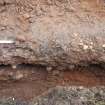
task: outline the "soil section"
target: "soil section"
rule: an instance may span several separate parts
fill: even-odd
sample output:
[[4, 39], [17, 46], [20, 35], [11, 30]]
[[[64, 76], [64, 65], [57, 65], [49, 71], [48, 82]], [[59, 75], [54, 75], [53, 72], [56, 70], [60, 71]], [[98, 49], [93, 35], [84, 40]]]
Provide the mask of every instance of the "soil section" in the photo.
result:
[[95, 0], [60, 0], [7, 0], [0, 0], [0, 21], [0, 35], [0, 43], [2, 40], [6, 40], [11, 42], [12, 43], [7, 45], [5, 44], [0, 44], [0, 64], [25, 63], [38, 64], [50, 66], [61, 66], [66, 68], [70, 65], [86, 65], [91, 63], [94, 64], [99, 64], [104, 63], [105, 65], [105, 4], [104, 0], [99, 0], [101, 1]]
[[67, 70], [59, 72], [58, 71], [54, 71], [48, 72], [46, 69], [46, 67], [37, 66], [29, 65], [20, 65], [14, 70], [13, 68], [12, 70], [10, 66], [4, 67], [6, 66], [1, 66], [0, 69], [0, 98], [6, 97], [4, 98], [13, 97], [19, 100], [25, 101], [29, 101], [35, 97], [41, 95], [41, 94], [49, 89], [59, 85], [66, 86], [72, 86], [70, 85], [81, 86], [89, 87], [98, 86], [105, 86], [105, 70], [99, 67], [93, 66], [89, 68], [83, 67], [79, 68], [75, 68], [75, 70]]

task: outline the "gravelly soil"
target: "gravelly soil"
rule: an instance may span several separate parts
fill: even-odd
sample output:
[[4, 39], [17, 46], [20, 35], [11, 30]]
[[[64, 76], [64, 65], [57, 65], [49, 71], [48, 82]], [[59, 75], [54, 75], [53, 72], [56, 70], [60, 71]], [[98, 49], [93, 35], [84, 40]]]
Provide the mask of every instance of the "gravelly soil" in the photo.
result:
[[0, 100], [0, 105], [105, 105], [105, 87], [100, 87], [86, 88], [82, 86], [77, 87], [73, 86], [69, 86], [63, 87], [65, 86], [61, 87], [63, 86], [58, 86], [54, 88], [53, 88], [46, 92], [42, 94], [42, 95], [35, 98], [31, 101], [29, 102], [31, 103], [27, 103], [19, 101], [16, 100], [11, 98], [6, 100], [4, 99]]
[[99, 63], [103, 64], [105, 61], [105, 5], [104, 0], [49, 0], [0, 0], [0, 21], [0, 35], [0, 39], [2, 40], [4, 39], [9, 40], [13, 42], [12, 44], [0, 44], [0, 50], [1, 48], [0, 55], [0, 63], [4, 64], [23, 63], [29, 63], [46, 65], [57, 66], [68, 68], [69, 68], [69, 65], [86, 65], [92, 63]]
[[35, 100], [34, 104], [32, 105], [105, 105], [105, 90], [104, 86], [102, 89], [102, 87], [98, 88], [91, 88], [75, 87], [55, 87], [57, 88], [53, 89], [47, 93]]

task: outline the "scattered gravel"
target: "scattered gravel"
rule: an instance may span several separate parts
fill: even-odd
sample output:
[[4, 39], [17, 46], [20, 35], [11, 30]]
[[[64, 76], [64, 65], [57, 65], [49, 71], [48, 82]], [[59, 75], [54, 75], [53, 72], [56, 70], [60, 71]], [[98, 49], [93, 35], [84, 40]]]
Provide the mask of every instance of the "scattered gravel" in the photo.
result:
[[69, 87], [63, 87], [59, 86], [55, 88], [50, 90], [49, 92], [44, 94], [33, 101], [35, 102], [31, 103], [34, 105], [105, 105], [105, 87], [100, 87], [86, 88], [81, 86], [79, 87], [73, 87], [75, 86]]

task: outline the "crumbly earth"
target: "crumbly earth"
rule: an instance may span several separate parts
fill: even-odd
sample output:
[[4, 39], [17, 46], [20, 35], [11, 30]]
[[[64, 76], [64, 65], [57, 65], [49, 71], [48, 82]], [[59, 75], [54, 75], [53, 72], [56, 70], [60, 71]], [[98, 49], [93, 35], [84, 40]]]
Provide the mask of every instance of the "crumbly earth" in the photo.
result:
[[104, 0], [0, 0], [0, 40], [8, 40], [12, 42], [9, 44], [3, 44], [5, 43], [0, 44], [0, 63], [3, 64], [15, 64], [26, 63], [46, 65], [46, 66], [61, 67], [58, 69], [67, 68], [71, 68], [72, 65], [87, 65], [92, 63], [95, 64], [104, 64], [105, 60], [105, 5]]
[[[58, 87], [51, 89], [42, 95], [36, 98], [31, 102], [30, 103], [29, 105], [101, 105], [105, 105], [105, 87], [97, 87], [89, 88], [85, 88], [81, 86], [82, 87], [78, 87], [72, 86], [73, 87], [67, 86], [69, 87], [64, 87], [58, 86]], [[18, 101], [11, 99], [7, 99], [9, 100], [0, 100], [0, 105], [28, 105], [28, 104], [22, 102], [18, 102]]]
[[84, 67], [72, 69], [70, 70], [66, 70], [58, 72], [58, 70], [52, 71], [50, 71], [50, 72], [46, 70], [46, 67], [37, 66], [27, 65], [20, 65], [15, 69], [13, 69], [9, 66], [10, 67], [6, 66], [6, 67], [4, 66], [0, 67], [0, 99], [4, 98], [8, 98], [10, 97], [15, 99], [16, 100], [24, 101], [29, 102], [34, 98], [42, 94], [50, 89], [60, 85], [61, 86], [83, 86], [88, 88], [105, 86], [105, 70], [99, 67], [94, 67], [88, 68]]
[[61, 86], [57, 87], [51, 90], [47, 93], [43, 94], [44, 95], [39, 98], [38, 96], [38, 98], [34, 100], [33, 105], [105, 105], [105, 89], [104, 87], [92, 88], [76, 87], [59, 87]]
[[[91, 86], [105, 86], [105, 24], [105, 0], [0, 0], [0, 64], [8, 65], [8, 64], [12, 65], [13, 70], [9, 67], [0, 69], [0, 98], [4, 98], [13, 97], [13, 101], [5, 101], [1, 100], [0, 103], [2, 105], [23, 105], [19, 100], [19, 103], [14, 101], [14, 98], [27, 101], [32, 99], [50, 88], [60, 85], [66, 86], [69, 85], [75, 85], [78, 87], [58, 87], [53, 89], [49, 92], [41, 97], [34, 100], [33, 105], [48, 105], [65, 105], [69, 105], [70, 103], [73, 105], [84, 105], [82, 104], [91, 105], [105, 105], [105, 87], [91, 88], [82, 88], [76, 85]], [[29, 67], [18, 68], [18, 64], [23, 64], [32, 64], [39, 65], [39, 67], [35, 69], [34, 67], [28, 68]], [[92, 69], [92, 71], [89, 69], [84, 69], [84, 68], [91, 65], [95, 65], [96, 68]], [[98, 63], [101, 67], [97, 72], [98, 66], [97, 68]], [[64, 68], [66, 72], [59, 72], [59, 70], [63, 70]], [[81, 70], [74, 68], [78, 67], [82, 67]], [[67, 72], [66, 70], [71, 70]]]
[[4, 99], [0, 100], [0, 105], [105, 105], [105, 87], [99, 87], [87, 88], [80, 86], [82, 87], [68, 86], [66, 87], [58, 86], [54, 88], [53, 88], [46, 92], [42, 95], [34, 99], [33, 100], [32, 102], [28, 103], [23, 102], [12, 99], [13, 98], [8, 99]]
[[28, 103], [15, 100], [13, 98], [9, 98], [7, 99], [0, 99], [0, 105], [30, 105]]

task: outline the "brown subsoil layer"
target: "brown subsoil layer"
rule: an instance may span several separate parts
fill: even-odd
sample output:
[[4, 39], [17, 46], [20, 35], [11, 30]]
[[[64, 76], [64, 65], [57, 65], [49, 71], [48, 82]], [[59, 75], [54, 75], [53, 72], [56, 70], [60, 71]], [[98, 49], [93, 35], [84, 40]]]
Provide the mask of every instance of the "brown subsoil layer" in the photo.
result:
[[68, 70], [57, 72], [59, 71], [52, 71], [48, 72], [46, 69], [46, 67], [37, 66], [29, 65], [20, 65], [15, 69], [11, 69], [11, 67], [9, 66], [0, 66], [0, 98], [6, 98], [11, 97], [15, 98], [19, 100], [25, 101], [29, 101], [33, 99], [35, 97], [40, 95], [44, 92], [48, 90], [50, 88], [52, 88], [59, 85], [68, 86], [72, 85], [89, 87], [100, 86], [105, 86], [105, 70], [99, 67], [99, 66], [83, 67], [75, 68], [75, 70]]

